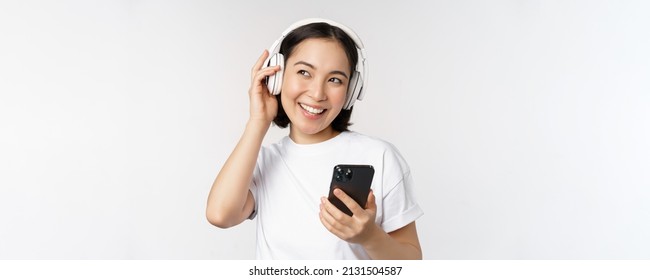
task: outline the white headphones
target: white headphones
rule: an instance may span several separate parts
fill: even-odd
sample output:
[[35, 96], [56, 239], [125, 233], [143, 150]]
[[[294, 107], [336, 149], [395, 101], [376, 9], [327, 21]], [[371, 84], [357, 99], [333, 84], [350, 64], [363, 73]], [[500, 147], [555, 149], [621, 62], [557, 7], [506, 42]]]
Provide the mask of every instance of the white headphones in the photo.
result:
[[349, 28], [339, 23], [330, 20], [317, 18], [309, 18], [297, 22], [293, 24], [283, 32], [281, 37], [275, 41], [269, 50], [269, 56], [263, 65], [266, 67], [280, 65], [280, 70], [274, 75], [267, 77], [266, 81], [269, 92], [274, 95], [280, 94], [283, 77], [283, 72], [285, 67], [284, 62], [284, 56], [279, 52], [283, 40], [290, 32], [302, 26], [313, 23], [318, 23], [322, 22], [340, 28], [355, 42], [358, 55], [358, 61], [350, 78], [346, 97], [346, 101], [343, 107], [344, 110], [349, 110], [354, 104], [356, 100], [362, 100], [364, 96], [363, 88], [367, 79], [367, 72], [365, 50], [362, 42], [357, 34]]

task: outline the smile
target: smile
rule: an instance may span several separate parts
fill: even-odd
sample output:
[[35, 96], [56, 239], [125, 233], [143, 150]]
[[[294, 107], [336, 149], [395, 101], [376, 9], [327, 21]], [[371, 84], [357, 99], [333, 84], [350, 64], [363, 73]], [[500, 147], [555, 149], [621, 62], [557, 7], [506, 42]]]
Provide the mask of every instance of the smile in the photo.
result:
[[310, 106], [300, 103], [299, 104], [303, 109], [311, 114], [317, 115], [322, 113], [326, 110], [324, 109], [320, 109], [314, 108]]

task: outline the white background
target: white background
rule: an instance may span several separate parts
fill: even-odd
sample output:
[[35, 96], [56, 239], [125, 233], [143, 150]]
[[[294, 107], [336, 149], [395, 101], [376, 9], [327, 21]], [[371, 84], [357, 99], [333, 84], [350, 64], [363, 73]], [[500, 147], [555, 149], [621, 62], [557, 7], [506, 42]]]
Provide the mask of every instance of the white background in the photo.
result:
[[[205, 203], [211, 183], [242, 132], [248, 113], [249, 70], [259, 55], [293, 22], [306, 17], [325, 17], [349, 25], [363, 38], [368, 54], [370, 74], [366, 98], [355, 106], [352, 129], [390, 141], [398, 147], [410, 164], [417, 184], [416, 193], [426, 215], [416, 221], [425, 259], [650, 259], [650, 27], [650, 3], [643, 1], [232, 1], [67, 1], [1, 1], [0, 9], [0, 259], [254, 259], [254, 225], [250, 221], [225, 231], [209, 225], [205, 218]], [[289, 132], [273, 127], [265, 142], [275, 142]]]

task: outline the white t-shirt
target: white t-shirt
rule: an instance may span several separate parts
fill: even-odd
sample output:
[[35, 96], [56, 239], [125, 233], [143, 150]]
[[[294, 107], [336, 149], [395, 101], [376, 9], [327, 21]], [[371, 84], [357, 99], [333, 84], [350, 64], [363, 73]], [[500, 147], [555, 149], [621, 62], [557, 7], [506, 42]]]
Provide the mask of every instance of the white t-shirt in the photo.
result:
[[371, 187], [376, 198], [377, 209], [376, 222], [384, 231], [389, 232], [399, 229], [416, 220], [424, 213], [414, 199], [412, 177], [408, 165], [395, 147], [390, 143], [354, 132], [344, 132], [325, 142], [305, 145], [297, 144], [287, 137], [268, 147], [261, 147], [253, 177], [251, 190], [255, 199], [255, 211], [257, 227], [257, 244], [256, 255], [258, 259], [369, 259], [368, 255], [360, 245], [349, 243], [340, 239], [326, 229], [319, 219], [320, 197], [327, 197], [334, 166], [338, 164], [354, 164], [373, 165], [375, 172]]

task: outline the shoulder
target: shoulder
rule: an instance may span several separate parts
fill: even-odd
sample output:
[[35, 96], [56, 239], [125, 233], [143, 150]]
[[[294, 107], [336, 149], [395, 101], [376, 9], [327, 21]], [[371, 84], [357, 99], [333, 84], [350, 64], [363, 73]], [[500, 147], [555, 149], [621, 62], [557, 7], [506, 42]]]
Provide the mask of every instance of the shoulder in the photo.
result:
[[407, 173], [410, 168], [407, 162], [395, 145], [383, 139], [377, 137], [365, 135], [357, 132], [347, 132], [348, 142], [352, 150], [361, 151], [368, 156], [372, 155], [377, 156], [382, 165]]
[[268, 144], [262, 145], [259, 152], [260, 156], [273, 156], [281, 154], [284, 149], [286, 149], [286, 143], [288, 140], [288, 136], [286, 136], [275, 142]]
[[352, 131], [347, 131], [349, 132], [344, 132], [344, 135], [347, 139], [348, 144], [357, 145], [365, 145], [363, 146], [369, 149], [394, 150], [398, 150], [395, 146], [389, 142], [377, 137], [367, 135]]
[[393, 144], [383, 139], [373, 136], [363, 134], [356, 132], [350, 131], [346, 132], [346, 136], [350, 139], [348, 139], [349, 145], [353, 145], [362, 148], [367, 151], [380, 152], [388, 154], [394, 155], [401, 158], [401, 155], [397, 147]]
[[282, 153], [283, 155], [286, 148], [284, 143], [286, 139], [282, 139], [273, 143], [262, 145], [259, 150], [256, 162], [257, 167], [256, 167], [259, 171], [263, 171], [271, 167], [277, 166], [279, 161], [281, 161]]

